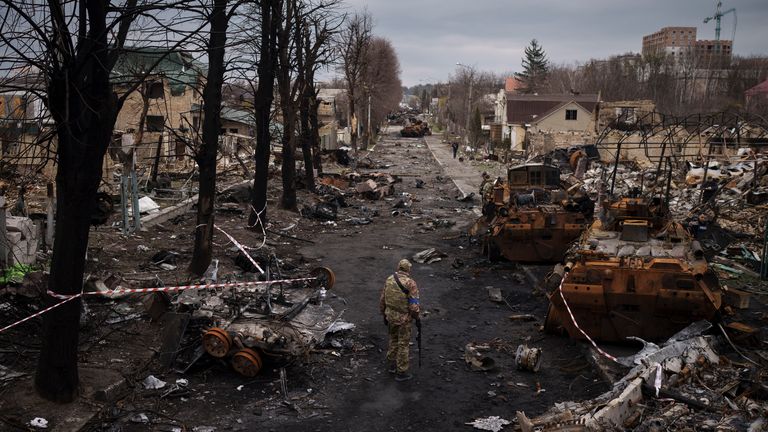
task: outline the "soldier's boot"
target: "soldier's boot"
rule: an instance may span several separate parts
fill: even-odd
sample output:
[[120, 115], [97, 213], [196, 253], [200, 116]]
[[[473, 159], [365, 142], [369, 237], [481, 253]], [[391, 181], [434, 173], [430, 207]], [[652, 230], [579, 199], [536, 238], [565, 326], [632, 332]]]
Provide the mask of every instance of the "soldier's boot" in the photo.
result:
[[391, 374], [395, 374], [397, 371], [396, 363], [393, 361], [387, 360], [387, 372]]
[[413, 377], [410, 373], [406, 372], [397, 372], [395, 377], [395, 381], [400, 382], [411, 380]]

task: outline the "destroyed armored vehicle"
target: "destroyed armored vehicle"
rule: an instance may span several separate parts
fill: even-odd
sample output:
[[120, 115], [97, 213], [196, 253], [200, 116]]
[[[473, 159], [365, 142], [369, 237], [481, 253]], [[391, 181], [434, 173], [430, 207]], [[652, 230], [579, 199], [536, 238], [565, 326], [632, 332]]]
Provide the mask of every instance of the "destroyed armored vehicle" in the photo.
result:
[[[201, 338], [204, 351], [216, 358], [229, 358], [233, 368], [243, 376], [252, 377], [258, 374], [265, 362], [282, 363], [304, 356], [321, 342], [339, 320], [340, 312], [334, 310], [326, 301], [326, 291], [334, 286], [335, 276], [329, 268], [318, 268], [312, 272], [308, 280], [297, 283], [276, 283], [259, 285], [238, 291], [237, 302], [226, 308], [219, 308], [212, 316], [213, 326], [206, 330]], [[230, 312], [222, 314], [222, 309]]]
[[613, 203], [605, 202], [601, 219], [595, 221], [569, 254], [567, 264], [559, 275], [562, 279], [549, 295], [550, 303], [544, 329], [551, 332], [566, 332], [571, 338], [584, 339], [586, 334], [593, 339], [609, 342], [625, 341], [629, 336], [651, 341], [663, 340], [697, 320], [713, 320], [721, 307], [721, 291], [716, 275], [709, 268], [700, 244], [694, 240], [681, 224], [671, 220], [666, 205], [658, 198], [621, 198]]
[[495, 260], [501, 256], [511, 261], [524, 262], [555, 262], [563, 259], [572, 242], [587, 228], [592, 219], [594, 204], [585, 194], [569, 192], [560, 181], [560, 172], [557, 166], [546, 163], [530, 163], [509, 168], [506, 181], [497, 181], [490, 197], [484, 197], [483, 215], [471, 230], [471, 235], [480, 235], [484, 254]]
[[426, 135], [431, 135], [431, 131], [427, 123], [420, 120], [411, 119], [406, 126], [403, 127], [400, 132], [402, 137], [408, 137], [415, 138], [422, 137]]

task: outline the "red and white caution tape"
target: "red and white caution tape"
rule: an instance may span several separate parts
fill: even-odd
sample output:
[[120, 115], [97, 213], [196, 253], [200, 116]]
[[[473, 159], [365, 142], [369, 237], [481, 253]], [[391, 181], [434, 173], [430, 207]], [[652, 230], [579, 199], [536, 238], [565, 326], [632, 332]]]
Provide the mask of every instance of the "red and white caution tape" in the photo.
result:
[[245, 281], [229, 283], [209, 284], [189, 285], [166, 287], [143, 288], [131, 289], [120, 289], [90, 292], [83, 292], [72, 295], [64, 295], [48, 290], [47, 294], [54, 298], [62, 300], [62, 301], [21, 320], [0, 329], [0, 333], [4, 332], [14, 327], [44, 314], [70, 301], [81, 297], [90, 296], [106, 296], [130, 294], [137, 294], [159, 292], [175, 292], [187, 290], [215, 289], [267, 285], [278, 283], [293, 283], [317, 280], [316, 276], [303, 278], [262, 281]]
[[0, 333], [4, 332], [14, 327], [44, 314], [77, 298], [82, 297], [82, 292], [80, 294], [69, 296], [62, 301], [38, 312], [28, 317], [0, 329]]
[[141, 288], [131, 289], [120, 289], [101, 291], [87, 292], [75, 295], [63, 295], [48, 291], [48, 295], [60, 299], [69, 299], [73, 297], [86, 296], [98, 296], [96, 295], [106, 296], [130, 294], [137, 294], [157, 292], [174, 292], [188, 290], [216, 289], [265, 285], [269, 285], [277, 283], [292, 283], [316, 280], [316, 277], [262, 281], [244, 281], [228, 283], [206, 284], [187, 285], [166, 287]]
[[216, 225], [214, 225], [214, 228], [221, 232], [239, 249], [261, 274], [265, 273], [263, 269], [259, 265], [251, 256], [242, 244], [237, 241], [236, 239], [220, 228]]
[[597, 351], [599, 353], [605, 357], [617, 363], [618, 363], [617, 358], [609, 354], [601, 349], [595, 342], [578, 324], [563, 294], [562, 289], [565, 279], [565, 274], [562, 279], [558, 288], [558, 291], [573, 324], [576, 328], [591, 344]]
[[[245, 281], [229, 283], [188, 285], [165, 287], [161, 287], [130, 289], [121, 289], [90, 292], [82, 292], [78, 294], [70, 295], [59, 294], [49, 290], [48, 289], [47, 294], [54, 298], [62, 300], [62, 301], [21, 320], [0, 329], [1, 333], [18, 325], [42, 315], [72, 300], [86, 296], [106, 296], [130, 294], [137, 294], [159, 292], [175, 292], [187, 290], [214, 289], [267, 285], [278, 283], [292, 283], [317, 280], [317, 277], [300, 278], [263, 281]], [[260, 273], [264, 274], [265, 272], [246, 250], [244, 246], [218, 226], [214, 225], [214, 227], [225, 235], [238, 249], [242, 251]]]

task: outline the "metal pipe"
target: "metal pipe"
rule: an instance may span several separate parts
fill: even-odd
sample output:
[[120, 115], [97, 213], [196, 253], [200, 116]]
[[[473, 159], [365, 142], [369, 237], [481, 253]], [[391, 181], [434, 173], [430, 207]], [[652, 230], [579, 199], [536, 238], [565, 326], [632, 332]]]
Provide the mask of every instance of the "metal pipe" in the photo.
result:
[[672, 169], [671, 158], [667, 156], [667, 166], [668, 172], [667, 177], [667, 181], [665, 197], [665, 204], [668, 210], [669, 209], [670, 193], [671, 183], [672, 173]]
[[614, 191], [615, 182], [616, 178], [618, 165], [620, 158], [620, 152], [622, 143], [621, 139], [617, 144], [616, 155], [612, 177], [611, 184], [610, 195], [613, 195]]

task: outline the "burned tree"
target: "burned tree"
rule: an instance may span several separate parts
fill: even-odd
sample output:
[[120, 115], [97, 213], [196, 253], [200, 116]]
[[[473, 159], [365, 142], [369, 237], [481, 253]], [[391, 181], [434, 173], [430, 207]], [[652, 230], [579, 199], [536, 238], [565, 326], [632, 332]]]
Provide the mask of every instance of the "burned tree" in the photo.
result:
[[[90, 216], [102, 174], [102, 163], [123, 98], [116, 97], [109, 76], [126, 41], [132, 24], [140, 11], [147, 11], [148, 7], [139, 7], [136, 0], [117, 6], [105, 1], [73, 1], [49, 0], [47, 6], [19, 3], [13, 0], [2, 0], [7, 16], [0, 36], [4, 46], [1, 64], [13, 66], [13, 72], [36, 70], [41, 81], [46, 83], [44, 102], [55, 124], [57, 155], [56, 189], [57, 193], [55, 239], [50, 267], [48, 290], [60, 296], [75, 296], [81, 291], [90, 224]], [[43, 316], [43, 341], [34, 385], [42, 397], [53, 401], [68, 402], [77, 397], [78, 387], [77, 350], [80, 310], [80, 298], [74, 298]], [[49, 298], [49, 304], [59, 301]]]
[[298, 72], [297, 79], [300, 91], [299, 104], [299, 114], [300, 140], [305, 169], [305, 182], [310, 190], [314, 190], [314, 177], [313, 168], [322, 173], [318, 110], [319, 106], [318, 93], [315, 80], [315, 74], [319, 69], [333, 61], [335, 52], [330, 45], [331, 40], [338, 30], [342, 22], [335, 10], [336, 2], [330, 2], [322, 9], [317, 10], [305, 17], [295, 31], [297, 50], [297, 66]]
[[226, 68], [225, 55], [229, 22], [237, 7], [238, 2], [227, 12], [228, 0], [215, 0], [210, 14], [207, 18], [210, 23], [209, 40], [206, 48], [208, 59], [208, 75], [203, 91], [202, 143], [194, 156], [199, 168], [199, 190], [193, 255], [189, 268], [190, 273], [200, 276], [205, 272], [211, 261], [214, 218], [214, 205], [216, 189], [216, 158], [218, 151], [221, 120], [222, 87]]
[[295, 79], [296, 60], [299, 52], [294, 35], [294, 30], [301, 24], [301, 17], [305, 6], [301, 0], [284, 0], [281, 12], [282, 16], [277, 33], [277, 54], [278, 62], [277, 81], [280, 107], [283, 125], [281, 142], [282, 146], [282, 189], [281, 205], [282, 209], [297, 210], [297, 204], [295, 178], [296, 171], [295, 150], [295, 132], [297, 115], [296, 108], [296, 97], [298, 93], [299, 81]]
[[352, 149], [357, 152], [358, 144], [358, 135], [357, 99], [361, 81], [366, 69], [367, 52], [372, 35], [372, 17], [366, 12], [355, 14], [347, 20], [340, 34], [339, 48], [342, 62], [341, 69], [347, 85], [350, 120], [350, 132]]
[[277, 61], [277, 46], [276, 42], [282, 0], [262, 0], [259, 4], [259, 24], [258, 49], [259, 57], [257, 65], [258, 85], [254, 99], [254, 108], [256, 127], [255, 171], [252, 198], [252, 208], [249, 217], [249, 225], [253, 227], [257, 226], [264, 227], [267, 221], [267, 199], [268, 169], [271, 139], [270, 123], [271, 117], [271, 107], [274, 96], [275, 68]]
[[367, 66], [361, 80], [363, 90], [358, 101], [359, 106], [366, 106], [362, 118], [366, 120], [365, 141], [369, 145], [373, 139], [374, 127], [384, 121], [388, 113], [396, 110], [402, 98], [402, 84], [400, 78], [400, 69], [398, 57], [390, 41], [384, 38], [373, 36], [366, 53], [365, 62]]

